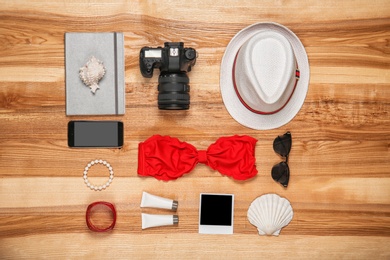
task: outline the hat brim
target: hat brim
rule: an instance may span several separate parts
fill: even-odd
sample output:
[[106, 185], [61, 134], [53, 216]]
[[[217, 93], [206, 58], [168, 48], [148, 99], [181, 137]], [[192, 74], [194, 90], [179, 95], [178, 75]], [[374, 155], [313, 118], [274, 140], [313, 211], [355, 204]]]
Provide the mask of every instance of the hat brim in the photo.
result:
[[[297, 36], [289, 29], [277, 23], [257, 23], [243, 29], [234, 36], [228, 45], [222, 59], [220, 75], [220, 86], [223, 102], [230, 115], [239, 123], [247, 127], [258, 130], [266, 130], [278, 128], [288, 123], [294, 118], [301, 108], [305, 100], [309, 85], [310, 71], [307, 53], [303, 45]], [[296, 88], [289, 101], [281, 110], [273, 114], [257, 114], [250, 111], [242, 104], [235, 91], [233, 81], [233, 65], [236, 55], [240, 48], [250, 37], [263, 30], [277, 31], [286, 37], [289, 41], [294, 51], [300, 72], [300, 76]]]

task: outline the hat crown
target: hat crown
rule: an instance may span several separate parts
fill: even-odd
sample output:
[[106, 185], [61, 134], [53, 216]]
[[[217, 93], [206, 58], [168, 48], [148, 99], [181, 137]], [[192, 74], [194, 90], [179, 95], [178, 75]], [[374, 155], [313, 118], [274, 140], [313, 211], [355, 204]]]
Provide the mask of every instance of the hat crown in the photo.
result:
[[272, 113], [277, 111], [283, 107], [288, 101], [295, 87], [295, 80], [296, 62], [293, 50], [289, 42], [284, 36], [277, 32], [273, 31], [260, 31], [245, 42], [238, 53], [235, 67], [235, 80], [237, 90], [243, 100], [251, 109], [265, 113]]

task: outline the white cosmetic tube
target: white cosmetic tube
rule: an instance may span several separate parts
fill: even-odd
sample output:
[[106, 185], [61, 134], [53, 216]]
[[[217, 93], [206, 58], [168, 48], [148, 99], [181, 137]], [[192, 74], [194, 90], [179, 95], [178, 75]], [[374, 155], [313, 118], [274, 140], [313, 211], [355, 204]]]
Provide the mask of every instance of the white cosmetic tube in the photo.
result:
[[178, 220], [178, 215], [161, 215], [149, 214], [141, 213], [142, 217], [142, 229], [145, 229], [153, 227], [166, 226], [177, 224], [178, 224], [179, 218]]
[[139, 206], [144, 207], [159, 208], [172, 210], [175, 211], [177, 210], [178, 205], [178, 201], [165, 198], [147, 193], [148, 192], [143, 192], [142, 196], [141, 205]]

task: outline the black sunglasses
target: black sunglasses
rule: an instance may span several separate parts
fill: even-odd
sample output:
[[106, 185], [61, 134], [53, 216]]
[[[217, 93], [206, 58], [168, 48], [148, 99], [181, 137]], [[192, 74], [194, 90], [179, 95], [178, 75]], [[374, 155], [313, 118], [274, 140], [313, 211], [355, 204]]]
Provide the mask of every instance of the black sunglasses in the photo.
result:
[[290, 152], [292, 143], [291, 134], [292, 133], [288, 132], [284, 134], [284, 135], [276, 137], [273, 143], [273, 150], [281, 156], [286, 158], [286, 160], [277, 164], [273, 166], [271, 174], [273, 179], [281, 184], [285, 187], [289, 186], [288, 185], [290, 174], [288, 163], [288, 156]]

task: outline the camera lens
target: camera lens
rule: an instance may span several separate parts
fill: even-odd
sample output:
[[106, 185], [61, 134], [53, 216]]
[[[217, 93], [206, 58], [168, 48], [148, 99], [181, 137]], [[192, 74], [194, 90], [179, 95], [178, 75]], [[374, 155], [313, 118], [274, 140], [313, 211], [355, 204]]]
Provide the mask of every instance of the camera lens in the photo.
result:
[[170, 110], [185, 110], [189, 109], [190, 99], [189, 90], [190, 92], [189, 79], [186, 72], [180, 72], [178, 73], [161, 73], [159, 77], [159, 81], [158, 90], [159, 91], [158, 98], [158, 105], [159, 109]]

